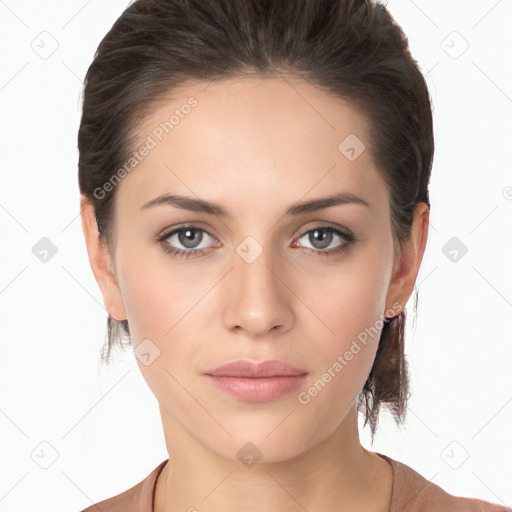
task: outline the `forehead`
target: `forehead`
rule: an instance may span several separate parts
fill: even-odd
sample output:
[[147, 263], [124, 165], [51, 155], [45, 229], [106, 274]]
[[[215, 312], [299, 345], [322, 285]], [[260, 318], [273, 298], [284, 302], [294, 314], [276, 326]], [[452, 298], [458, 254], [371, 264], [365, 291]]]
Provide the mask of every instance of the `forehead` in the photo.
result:
[[172, 191], [211, 198], [214, 190], [216, 201], [231, 201], [244, 190], [244, 200], [268, 197], [281, 191], [288, 205], [291, 197], [298, 200], [306, 195], [315, 195], [346, 189], [371, 201], [372, 191], [380, 179], [375, 168], [367, 135], [367, 120], [349, 103], [297, 78], [228, 78], [210, 82], [190, 82], [174, 89], [151, 108], [136, 130], [138, 140], [134, 150], [140, 150], [145, 144], [148, 148], [122, 182], [131, 203], [140, 205], [157, 194]]

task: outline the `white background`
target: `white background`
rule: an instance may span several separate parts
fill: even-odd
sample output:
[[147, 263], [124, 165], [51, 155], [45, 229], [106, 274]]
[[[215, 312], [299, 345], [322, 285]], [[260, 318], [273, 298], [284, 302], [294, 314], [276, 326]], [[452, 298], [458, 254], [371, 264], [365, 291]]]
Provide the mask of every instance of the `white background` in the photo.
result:
[[[0, 512], [75, 511], [132, 487], [167, 457], [157, 403], [141, 376], [132, 352], [119, 353], [111, 367], [100, 366], [99, 352], [105, 338], [106, 310], [88, 261], [80, 223], [76, 139], [79, 120], [82, 81], [99, 42], [128, 3], [124, 0], [70, 0], [32, 1], [0, 0], [0, 42], [3, 53], [0, 72], [1, 144], [0, 220], [2, 232], [0, 291], [1, 310], [0, 481]], [[417, 322], [413, 325], [413, 300], [409, 301], [406, 349], [411, 369], [413, 390], [406, 428], [398, 431], [385, 416], [373, 447], [366, 427], [360, 431], [364, 446], [404, 462], [451, 493], [512, 505], [512, 390], [510, 364], [512, 353], [512, 177], [511, 168], [512, 70], [512, 1], [392, 0], [387, 5], [409, 38], [411, 49], [426, 76], [434, 104], [436, 150], [431, 185], [431, 225], [426, 252], [417, 283], [419, 297]], [[44, 236], [56, 245], [58, 252], [45, 264], [35, 257], [31, 248]], [[468, 247], [468, 253], [454, 263], [441, 250], [454, 235]], [[46, 60], [33, 51], [43, 37], [46, 50], [59, 46]], [[51, 462], [54, 449], [59, 456], [47, 470], [39, 466]]]

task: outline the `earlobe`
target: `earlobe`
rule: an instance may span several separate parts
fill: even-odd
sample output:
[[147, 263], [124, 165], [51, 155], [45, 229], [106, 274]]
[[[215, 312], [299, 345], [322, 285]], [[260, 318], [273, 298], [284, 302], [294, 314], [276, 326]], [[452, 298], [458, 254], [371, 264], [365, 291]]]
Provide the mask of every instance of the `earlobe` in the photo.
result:
[[404, 308], [414, 289], [414, 287], [424, 253], [428, 236], [429, 218], [430, 209], [426, 203], [421, 202], [416, 204], [413, 214], [413, 221], [410, 238], [402, 247], [400, 261], [390, 280], [386, 301], [386, 311], [390, 309], [397, 301]]
[[112, 318], [118, 320], [122, 320], [126, 319], [126, 313], [122, 296], [116, 277], [113, 271], [114, 267], [110, 253], [104, 242], [101, 240], [94, 212], [94, 207], [90, 200], [82, 195], [80, 202], [80, 209], [81, 221], [89, 260], [93, 273], [102, 293], [105, 307]]

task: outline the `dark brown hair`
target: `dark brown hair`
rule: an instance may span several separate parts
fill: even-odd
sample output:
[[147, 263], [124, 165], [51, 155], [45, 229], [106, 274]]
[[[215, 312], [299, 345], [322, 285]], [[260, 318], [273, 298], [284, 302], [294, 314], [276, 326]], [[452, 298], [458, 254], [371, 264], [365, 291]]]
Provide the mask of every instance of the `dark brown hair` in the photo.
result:
[[[208, 81], [251, 76], [279, 78], [282, 74], [299, 77], [326, 92], [346, 100], [366, 118], [369, 128], [368, 147], [390, 192], [391, 223], [396, 256], [400, 256], [402, 244], [410, 237], [414, 206], [420, 201], [430, 206], [428, 191], [434, 148], [431, 101], [425, 80], [409, 50], [407, 39], [384, 5], [367, 0], [136, 0], [127, 7], [100, 43], [85, 79], [82, 116], [78, 135], [80, 192], [92, 202], [101, 239], [109, 247], [113, 246], [113, 215], [116, 186], [109, 194], [97, 193], [133, 152], [137, 127], [154, 106], [176, 87], [192, 80]], [[409, 394], [409, 377], [404, 352], [405, 309], [383, 326], [374, 365], [358, 398], [358, 410], [365, 409], [365, 426], [369, 421], [373, 440], [381, 404], [392, 412], [397, 423], [403, 423]], [[115, 340], [130, 335], [127, 320], [119, 322], [108, 316], [107, 363]]]

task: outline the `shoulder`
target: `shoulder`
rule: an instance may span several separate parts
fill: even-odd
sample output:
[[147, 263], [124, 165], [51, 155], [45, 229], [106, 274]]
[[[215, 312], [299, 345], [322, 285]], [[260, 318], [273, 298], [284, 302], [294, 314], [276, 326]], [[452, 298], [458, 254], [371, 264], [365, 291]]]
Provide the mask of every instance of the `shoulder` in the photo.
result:
[[129, 489], [117, 495], [94, 504], [81, 511], [82, 512], [152, 512], [153, 508], [153, 500], [155, 487], [158, 476], [169, 459], [167, 459], [158, 465], [146, 478]]
[[454, 496], [445, 491], [439, 486], [428, 480], [409, 466], [382, 454], [376, 454], [385, 459], [391, 466], [393, 473], [393, 483], [390, 512], [425, 512], [434, 510], [438, 512], [512, 512], [512, 509], [505, 506], [478, 499]]

